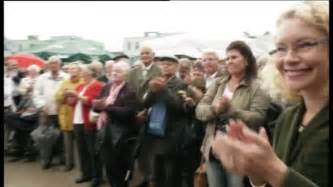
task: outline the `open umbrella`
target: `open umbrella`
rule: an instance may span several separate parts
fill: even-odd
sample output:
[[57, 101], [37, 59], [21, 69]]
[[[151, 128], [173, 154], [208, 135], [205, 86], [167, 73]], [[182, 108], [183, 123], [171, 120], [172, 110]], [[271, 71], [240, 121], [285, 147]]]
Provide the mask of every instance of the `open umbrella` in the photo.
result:
[[43, 68], [45, 64], [44, 65], [44, 60], [37, 56], [32, 54], [28, 54], [18, 53], [20, 54], [16, 54], [10, 55], [6, 57], [5, 58], [6, 61], [13, 60], [15, 60], [17, 62], [17, 66], [21, 68], [26, 68], [33, 64], [37, 65], [41, 68]]

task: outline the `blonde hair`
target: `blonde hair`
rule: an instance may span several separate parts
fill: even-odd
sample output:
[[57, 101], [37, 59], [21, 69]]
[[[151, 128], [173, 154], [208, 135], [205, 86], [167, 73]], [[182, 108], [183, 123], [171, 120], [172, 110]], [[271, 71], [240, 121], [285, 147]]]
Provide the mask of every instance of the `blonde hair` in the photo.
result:
[[95, 71], [96, 69], [98, 74], [99, 74], [103, 72], [104, 65], [103, 67], [103, 64], [99, 61], [95, 60], [90, 63], [92, 67], [93, 66], [95, 69]]
[[82, 68], [80, 69], [84, 72], [88, 72], [90, 73], [92, 77], [96, 78], [98, 75], [98, 71], [96, 67], [97, 66], [95, 66], [92, 64], [85, 64], [78, 66]]
[[[297, 18], [301, 20], [307, 24], [322, 32], [328, 39], [329, 33], [329, 13], [328, 2], [316, 1], [306, 1], [301, 4], [295, 6], [289, 9], [280, 15], [277, 21], [277, 26], [279, 26], [284, 20], [293, 18]], [[274, 74], [273, 84], [275, 84], [275, 87], [281, 89], [281, 95], [285, 97], [290, 101], [298, 101], [302, 100], [301, 96], [295, 91], [289, 89], [283, 80], [282, 75], [279, 73]], [[323, 89], [323, 94], [328, 95], [329, 91], [329, 80], [327, 80], [327, 86]], [[273, 61], [268, 63], [274, 63]]]
[[304, 1], [301, 5], [297, 5], [286, 11], [280, 16], [277, 22], [278, 26], [283, 20], [293, 18], [297, 18], [312, 26], [321, 31], [325, 34], [328, 35], [329, 31], [329, 11], [328, 2], [322, 1]]

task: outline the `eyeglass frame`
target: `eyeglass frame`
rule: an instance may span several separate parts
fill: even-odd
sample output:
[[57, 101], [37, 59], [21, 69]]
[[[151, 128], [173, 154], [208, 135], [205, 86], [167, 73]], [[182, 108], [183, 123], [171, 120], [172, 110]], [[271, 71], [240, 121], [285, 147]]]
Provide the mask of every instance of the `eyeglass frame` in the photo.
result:
[[[297, 44], [291, 47], [291, 49], [295, 54], [299, 54], [300, 53], [299, 51], [303, 49], [303, 50], [306, 49], [306, 51], [307, 51], [319, 45], [329, 41], [328, 37], [323, 37], [325, 38], [318, 39], [314, 41], [305, 42]], [[272, 56], [277, 55], [275, 54], [279, 52], [279, 49], [277, 48], [269, 52], [270, 53], [268, 54]], [[279, 56], [279, 58], [285, 57], [290, 49], [290, 48], [286, 48], [286, 51], [283, 51], [284, 54]], [[280, 52], [282, 52], [281, 50]]]

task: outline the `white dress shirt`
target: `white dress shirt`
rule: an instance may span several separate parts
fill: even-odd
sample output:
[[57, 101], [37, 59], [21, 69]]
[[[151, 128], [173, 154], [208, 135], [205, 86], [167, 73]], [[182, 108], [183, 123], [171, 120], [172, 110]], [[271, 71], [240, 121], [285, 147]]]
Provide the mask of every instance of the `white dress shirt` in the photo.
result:
[[34, 103], [37, 108], [47, 107], [47, 111], [48, 115], [57, 115], [58, 111], [57, 110], [57, 103], [55, 99], [55, 93], [59, 86], [62, 81], [69, 78], [69, 75], [61, 71], [60, 71], [58, 75], [55, 79], [52, 77], [51, 72], [47, 72], [39, 76], [36, 81], [34, 86], [33, 93], [33, 99]]
[[207, 77], [206, 78], [206, 89], [208, 89], [208, 88], [214, 81], [216, 77], [218, 72], [215, 72], [215, 73]]
[[149, 70], [150, 70], [152, 66], [152, 62], [151, 64], [147, 66], [143, 65], [142, 68], [142, 75], [145, 79], [147, 75]]
[[15, 108], [13, 98], [14, 83], [11, 77], [4, 76], [4, 107], [12, 107], [13, 111]]

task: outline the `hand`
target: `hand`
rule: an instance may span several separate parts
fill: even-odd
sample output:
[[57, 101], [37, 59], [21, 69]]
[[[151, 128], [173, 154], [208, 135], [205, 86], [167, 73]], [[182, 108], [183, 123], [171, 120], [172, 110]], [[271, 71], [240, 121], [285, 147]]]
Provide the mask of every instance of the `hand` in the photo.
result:
[[226, 169], [241, 175], [246, 175], [259, 181], [265, 181], [274, 186], [280, 186], [287, 171], [287, 167], [275, 154], [268, 140], [265, 130], [261, 127], [259, 134], [258, 134], [251, 130], [240, 120], [230, 122], [226, 134], [218, 134], [212, 144], [213, 152], [221, 161]]
[[166, 82], [165, 78], [161, 77], [157, 77], [155, 78], [150, 81], [149, 82], [149, 87], [152, 92], [156, 92], [160, 91], [165, 87], [166, 83]]
[[201, 90], [194, 86], [189, 86], [189, 87], [193, 94], [195, 99], [198, 101], [202, 98], [204, 94]]
[[184, 101], [185, 99], [187, 96], [187, 95], [186, 91], [182, 90], [179, 90], [177, 93]]
[[76, 99], [75, 97], [67, 97], [66, 100], [66, 104], [71, 105], [73, 105], [75, 103]]
[[78, 97], [78, 95], [76, 91], [72, 90], [65, 90], [64, 93], [65, 96], [72, 97]]
[[37, 112], [37, 109], [34, 107], [30, 107], [26, 109], [26, 112], [30, 112], [31, 113]]
[[229, 99], [223, 96], [218, 102], [219, 103], [214, 104], [213, 107], [215, 113], [218, 114], [222, 113], [226, 111], [227, 111], [227, 110], [229, 106]]
[[146, 122], [147, 114], [147, 110], [142, 110], [144, 111], [140, 111], [136, 116], [136, 120], [137, 124], [144, 124], [145, 120]]
[[106, 107], [105, 103], [105, 99], [104, 98], [102, 99], [95, 99], [92, 101], [92, 105], [96, 108], [100, 110], [102, 110]]
[[191, 107], [195, 106], [196, 103], [195, 102], [193, 99], [194, 98], [188, 97], [187, 96], [184, 100], [186, 105], [191, 106]]

